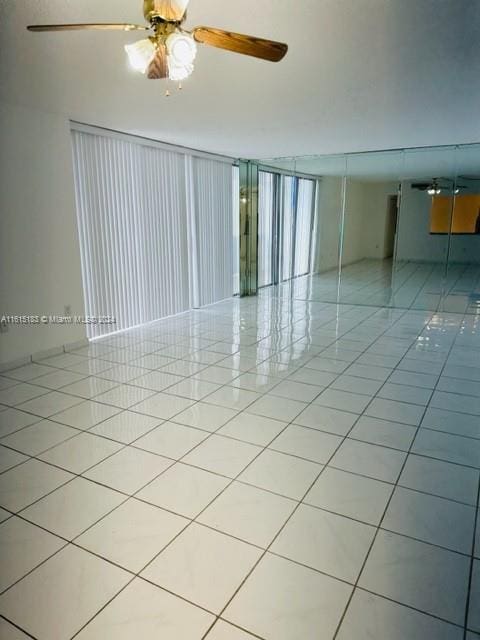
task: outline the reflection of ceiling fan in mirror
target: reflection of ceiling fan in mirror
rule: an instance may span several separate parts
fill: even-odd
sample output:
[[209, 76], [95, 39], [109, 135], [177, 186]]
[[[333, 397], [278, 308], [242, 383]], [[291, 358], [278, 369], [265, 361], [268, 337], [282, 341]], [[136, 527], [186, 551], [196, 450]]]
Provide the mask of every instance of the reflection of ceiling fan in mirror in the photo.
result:
[[427, 182], [415, 182], [411, 184], [411, 188], [414, 189], [427, 192], [429, 196], [439, 195], [443, 193], [447, 195], [450, 194], [458, 195], [461, 190], [469, 188], [467, 186], [455, 184], [453, 180], [446, 178], [435, 178]]
[[148, 79], [157, 79], [168, 78], [175, 81], [181, 81], [189, 76], [192, 72], [197, 49], [196, 42], [238, 53], [255, 57], [274, 62], [280, 61], [287, 52], [288, 48], [286, 44], [213, 28], [200, 26], [188, 31], [183, 29], [182, 25], [186, 17], [186, 10], [190, 0], [144, 0], [143, 12], [148, 25], [124, 24], [69, 24], [28, 26], [29, 31], [64, 31], [88, 29], [93, 30], [119, 30], [128, 31], [143, 30], [152, 32], [150, 36], [133, 44], [125, 46], [132, 68], [147, 74]]

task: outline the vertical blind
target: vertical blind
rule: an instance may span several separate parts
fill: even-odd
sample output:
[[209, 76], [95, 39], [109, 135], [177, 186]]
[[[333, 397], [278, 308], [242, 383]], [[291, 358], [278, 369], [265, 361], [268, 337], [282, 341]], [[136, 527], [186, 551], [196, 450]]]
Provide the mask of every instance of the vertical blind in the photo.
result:
[[233, 290], [232, 170], [229, 163], [193, 157], [187, 154], [107, 136], [98, 135], [73, 129], [72, 136], [77, 212], [86, 316], [115, 316], [116, 325], [87, 324], [87, 336], [91, 338], [143, 324], [232, 296]]
[[192, 231], [192, 249], [196, 264], [192, 270], [193, 288], [192, 307], [201, 307], [232, 296], [233, 291], [233, 215], [231, 211], [233, 202], [232, 187], [232, 166], [210, 160], [186, 156], [187, 172], [191, 180], [189, 203], [190, 223], [189, 227]]

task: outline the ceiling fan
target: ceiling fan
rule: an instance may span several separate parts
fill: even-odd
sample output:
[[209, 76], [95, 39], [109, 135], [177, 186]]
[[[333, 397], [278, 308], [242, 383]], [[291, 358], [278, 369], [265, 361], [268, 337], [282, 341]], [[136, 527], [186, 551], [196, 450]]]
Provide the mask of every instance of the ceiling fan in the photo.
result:
[[[452, 193], [457, 196], [461, 190], [468, 188], [467, 186], [463, 185], [455, 184], [454, 181], [448, 178], [435, 178], [431, 181], [427, 182], [417, 182], [411, 184], [411, 188], [414, 189], [427, 192], [430, 196], [439, 195], [443, 192]], [[450, 183], [446, 185], [440, 184], [440, 181]]]
[[183, 29], [182, 25], [186, 17], [186, 10], [190, 0], [144, 0], [143, 5], [144, 16], [149, 25], [95, 23], [46, 25], [31, 25], [26, 29], [36, 32], [50, 31], [95, 30], [152, 31], [149, 37], [125, 46], [130, 63], [134, 69], [146, 74], [149, 79], [161, 79], [168, 78], [179, 83], [191, 74], [199, 43], [274, 62], [278, 62], [286, 55], [288, 48], [286, 44], [214, 28], [199, 26], [190, 31]]

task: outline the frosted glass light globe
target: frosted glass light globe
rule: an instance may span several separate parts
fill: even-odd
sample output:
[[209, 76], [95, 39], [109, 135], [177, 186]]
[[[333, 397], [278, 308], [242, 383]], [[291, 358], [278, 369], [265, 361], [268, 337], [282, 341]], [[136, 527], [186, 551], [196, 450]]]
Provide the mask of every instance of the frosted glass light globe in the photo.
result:
[[191, 65], [195, 59], [197, 51], [197, 46], [192, 36], [188, 34], [179, 32], [176, 32], [169, 35], [166, 41], [167, 51], [170, 58], [170, 62], [172, 66], [182, 66]]
[[149, 65], [155, 54], [155, 44], [149, 39], [144, 39], [124, 47], [127, 53], [130, 65], [133, 69], [142, 73], [145, 73]]
[[180, 82], [184, 80], [192, 74], [194, 68], [192, 64], [181, 66], [174, 66], [169, 64], [169, 79], [175, 82]]

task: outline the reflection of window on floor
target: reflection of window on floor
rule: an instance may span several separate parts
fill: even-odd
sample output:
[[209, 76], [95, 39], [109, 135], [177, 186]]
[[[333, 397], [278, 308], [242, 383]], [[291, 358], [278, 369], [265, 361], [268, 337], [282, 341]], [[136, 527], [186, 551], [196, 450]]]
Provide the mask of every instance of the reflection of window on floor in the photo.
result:
[[310, 273], [316, 185], [313, 180], [264, 171], [259, 171], [259, 219], [258, 223], [259, 233], [259, 287], [266, 286]]
[[480, 234], [480, 195], [474, 194], [466, 194], [464, 195], [458, 195], [454, 198], [450, 196], [434, 196], [432, 199], [431, 218], [430, 233], [435, 234], [446, 234], [450, 233], [450, 225], [452, 234]]

